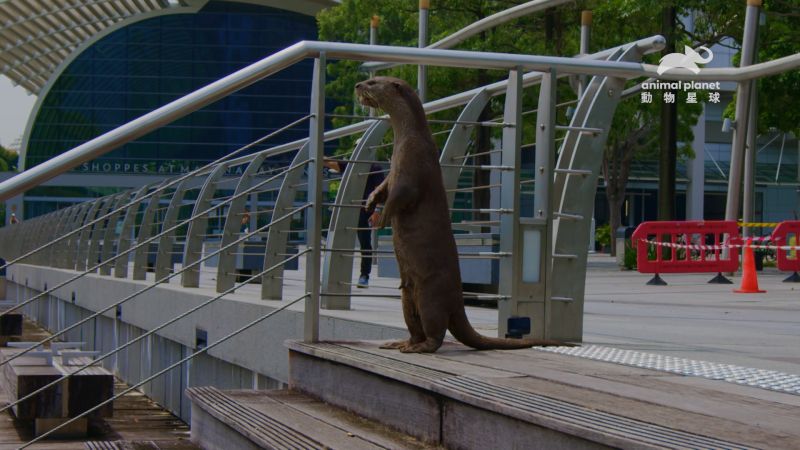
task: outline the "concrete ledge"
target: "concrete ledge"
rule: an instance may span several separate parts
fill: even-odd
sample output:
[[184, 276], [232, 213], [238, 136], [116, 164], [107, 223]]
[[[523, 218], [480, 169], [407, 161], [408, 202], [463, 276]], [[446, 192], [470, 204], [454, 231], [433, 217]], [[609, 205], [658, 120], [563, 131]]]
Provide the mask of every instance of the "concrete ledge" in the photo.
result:
[[298, 352], [290, 351], [290, 389], [310, 394], [328, 403], [381, 423], [426, 442], [437, 443], [441, 441], [441, 408], [437, 397], [422, 389], [383, 377], [345, 365], [323, 360]]
[[[736, 414], [717, 416], [698, 413], [694, 410], [699, 404], [710, 411], [722, 411], [743, 399], [720, 397], [712, 388], [697, 394], [694, 401], [685, 401], [686, 409], [649, 403], [650, 399], [679, 395], [686, 386], [668, 379], [676, 376], [594, 362], [532, 350], [514, 351], [475, 351], [450, 342], [435, 354], [403, 354], [396, 351], [378, 350], [378, 342], [314, 343], [287, 341], [290, 352], [290, 386], [311, 393], [329, 403], [375, 419], [425, 440], [452, 448], [476, 449], [499, 448], [583, 449], [596, 448], [715, 448], [738, 449], [761, 448], [764, 442], [771, 442], [770, 448], [792, 448], [793, 437], [778, 423], [774, 428], [740, 422]], [[741, 408], [758, 408], [765, 416], [784, 406], [751, 399], [740, 404]], [[608, 388], [607, 377], [616, 377], [615, 387], [629, 382], [632, 394], [617, 393], [615, 397], [600, 391]], [[653, 379], [651, 391], [641, 390], [635, 383], [646, 383]]]

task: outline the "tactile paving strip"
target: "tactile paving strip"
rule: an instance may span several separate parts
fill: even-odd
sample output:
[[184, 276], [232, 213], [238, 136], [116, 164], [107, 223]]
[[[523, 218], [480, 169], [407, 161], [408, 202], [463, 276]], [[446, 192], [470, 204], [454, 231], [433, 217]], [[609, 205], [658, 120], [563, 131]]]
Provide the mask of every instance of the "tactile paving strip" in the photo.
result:
[[750, 368], [740, 366], [689, 359], [595, 345], [587, 345], [578, 347], [538, 347], [537, 350], [544, 351], [630, 366], [674, 373], [689, 376], [696, 376], [714, 380], [718, 380], [775, 391], [800, 395], [800, 375], [762, 369]]

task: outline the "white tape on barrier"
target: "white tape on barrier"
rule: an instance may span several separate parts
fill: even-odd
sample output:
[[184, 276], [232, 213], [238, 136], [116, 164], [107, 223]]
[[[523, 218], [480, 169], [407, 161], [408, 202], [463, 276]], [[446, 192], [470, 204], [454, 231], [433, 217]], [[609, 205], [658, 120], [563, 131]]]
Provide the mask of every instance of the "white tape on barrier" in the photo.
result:
[[[800, 250], [800, 246], [794, 245], [747, 244], [725, 244], [715, 245], [693, 244], [689, 244], [665, 242], [654, 241], [641, 239], [650, 245], [672, 248], [682, 248], [692, 250], [722, 250], [728, 248], [750, 248], [757, 249], [795, 251]], [[769, 238], [759, 238], [763, 241], [769, 240]]]

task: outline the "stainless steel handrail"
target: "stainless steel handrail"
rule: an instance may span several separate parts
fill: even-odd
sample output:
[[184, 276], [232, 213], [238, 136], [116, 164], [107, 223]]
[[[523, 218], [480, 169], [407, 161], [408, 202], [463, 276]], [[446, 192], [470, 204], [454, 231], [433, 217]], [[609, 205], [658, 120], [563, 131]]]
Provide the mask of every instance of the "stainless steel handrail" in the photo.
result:
[[[195, 176], [204, 174], [205, 171], [225, 162], [229, 162], [231, 158], [256, 146], [259, 145], [293, 127], [309, 119], [311, 115], [307, 115], [292, 122], [251, 142], [203, 166], [193, 170], [181, 176], [170, 180], [156, 187], [151, 191], [140, 197], [136, 197], [126, 204], [114, 209], [74, 230], [68, 232], [52, 240], [9, 261], [4, 265], [0, 265], [0, 270], [10, 266], [84, 230], [89, 227], [106, 220], [132, 206], [150, 198], [156, 194], [166, 190], [177, 185], [183, 181]], [[232, 163], [235, 165], [239, 163]]]
[[718, 81], [741, 81], [763, 77], [800, 67], [800, 53], [775, 60], [741, 68], [704, 69], [697, 75], [686, 69], [677, 69], [659, 76], [655, 65], [614, 61], [596, 61], [592, 59], [451, 50], [426, 49], [309, 41], [302, 41], [164, 106], [18, 175], [0, 184], [0, 201], [5, 200], [90, 160], [102, 155], [155, 129], [165, 125], [302, 60], [309, 57], [319, 57], [322, 53], [329, 59], [371, 60], [378, 59], [394, 62], [465, 68], [544, 71], [554, 68], [559, 72], [632, 78], [643, 76], [673, 80]]
[[82, 272], [77, 274], [66, 280], [61, 282], [26, 300], [11, 307], [0, 313], [0, 318], [47, 295], [77, 280], [90, 273], [92, 273], [102, 266], [125, 256], [159, 238], [164, 234], [172, 232], [196, 219], [230, 203], [237, 198], [247, 195], [256, 190], [260, 187], [281, 177], [290, 171], [307, 164], [310, 160], [304, 160], [271, 177], [264, 180], [245, 190], [240, 193], [197, 213], [165, 230], [161, 230], [158, 234], [149, 237], [126, 250], [113, 256], [107, 261], [103, 261]]
[[[115, 308], [173, 278], [192, 268], [200, 265], [209, 259], [240, 243], [278, 223], [292, 217], [296, 213], [301, 212], [311, 205], [306, 204], [299, 207], [261, 227], [251, 232], [246, 233], [235, 241], [212, 252], [204, 256], [198, 260], [168, 275], [156, 280], [152, 283], [120, 300], [105, 307], [36, 343], [35, 345], [1, 361], [0, 362], [0, 367], [24, 355], [33, 349], [39, 346], [51, 341], [77, 327]], [[301, 252], [282, 262], [281, 264], [292, 260], [305, 253]], [[0, 408], [1, 413], [8, 407]], [[15, 404], [25, 399], [21, 399], [11, 405]]]
[[[467, 104], [475, 95], [484, 90], [492, 97], [504, 95], [508, 82], [505, 78], [500, 81], [425, 103], [423, 107], [427, 114], [431, 114]], [[661, 50], [665, 44], [664, 38], [656, 35], [591, 54], [579, 56], [579, 58], [592, 59], [605, 59], [621, 48], [633, 45], [637, 46], [643, 54], [650, 54]], [[380, 120], [388, 116], [369, 119], [359, 123], [348, 125], [328, 131], [324, 135], [325, 141], [331, 141], [366, 131], [375, 120]], [[299, 149], [308, 142], [308, 138], [304, 138], [263, 151], [272, 156]], [[533, 71], [526, 73], [523, 77], [523, 87], [528, 87], [536, 85], [541, 81], [542, 72]], [[245, 162], [250, 155], [231, 160], [231, 163]], [[567, 76], [567, 74], [562, 74], [558, 76]]]
[[[505, 10], [501, 11], [479, 20], [432, 44], [426, 46], [425, 48], [438, 49], [448, 49], [455, 46], [469, 38], [489, 29], [518, 18], [543, 10], [558, 6], [572, 0], [534, 0], [523, 4], [514, 6]], [[390, 63], [378, 62], [367, 62], [360, 67], [364, 70], [370, 71], [384, 70], [399, 65]]]

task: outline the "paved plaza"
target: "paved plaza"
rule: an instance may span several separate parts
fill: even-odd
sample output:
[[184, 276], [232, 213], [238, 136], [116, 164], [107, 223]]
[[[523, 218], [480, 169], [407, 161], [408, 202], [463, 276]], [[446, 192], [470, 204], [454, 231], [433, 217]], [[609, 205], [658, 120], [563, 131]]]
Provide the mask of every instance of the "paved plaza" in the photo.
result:
[[[668, 286], [647, 286], [650, 275], [620, 270], [612, 257], [601, 254], [591, 254], [588, 263], [584, 327], [584, 343], [734, 365], [800, 374], [800, 283], [782, 283], [788, 274], [769, 267], [758, 273], [759, 286], [768, 293], [760, 294], [733, 294], [741, 279], [740, 274], [730, 277], [735, 285], [719, 285], [706, 283], [714, 274], [668, 274], [663, 276]], [[383, 297], [397, 294], [398, 279], [378, 277], [374, 276], [369, 289], [354, 289], [351, 311], [323, 310], [321, 314], [405, 329], [399, 299]], [[497, 335], [497, 311], [490, 308], [468, 307], [468, 315], [475, 328], [486, 335]], [[292, 298], [304, 288], [304, 273], [302, 263], [299, 271], [286, 271], [284, 275], [286, 286], [284, 298]], [[242, 296], [257, 295], [260, 286], [248, 286], [239, 291]]]

